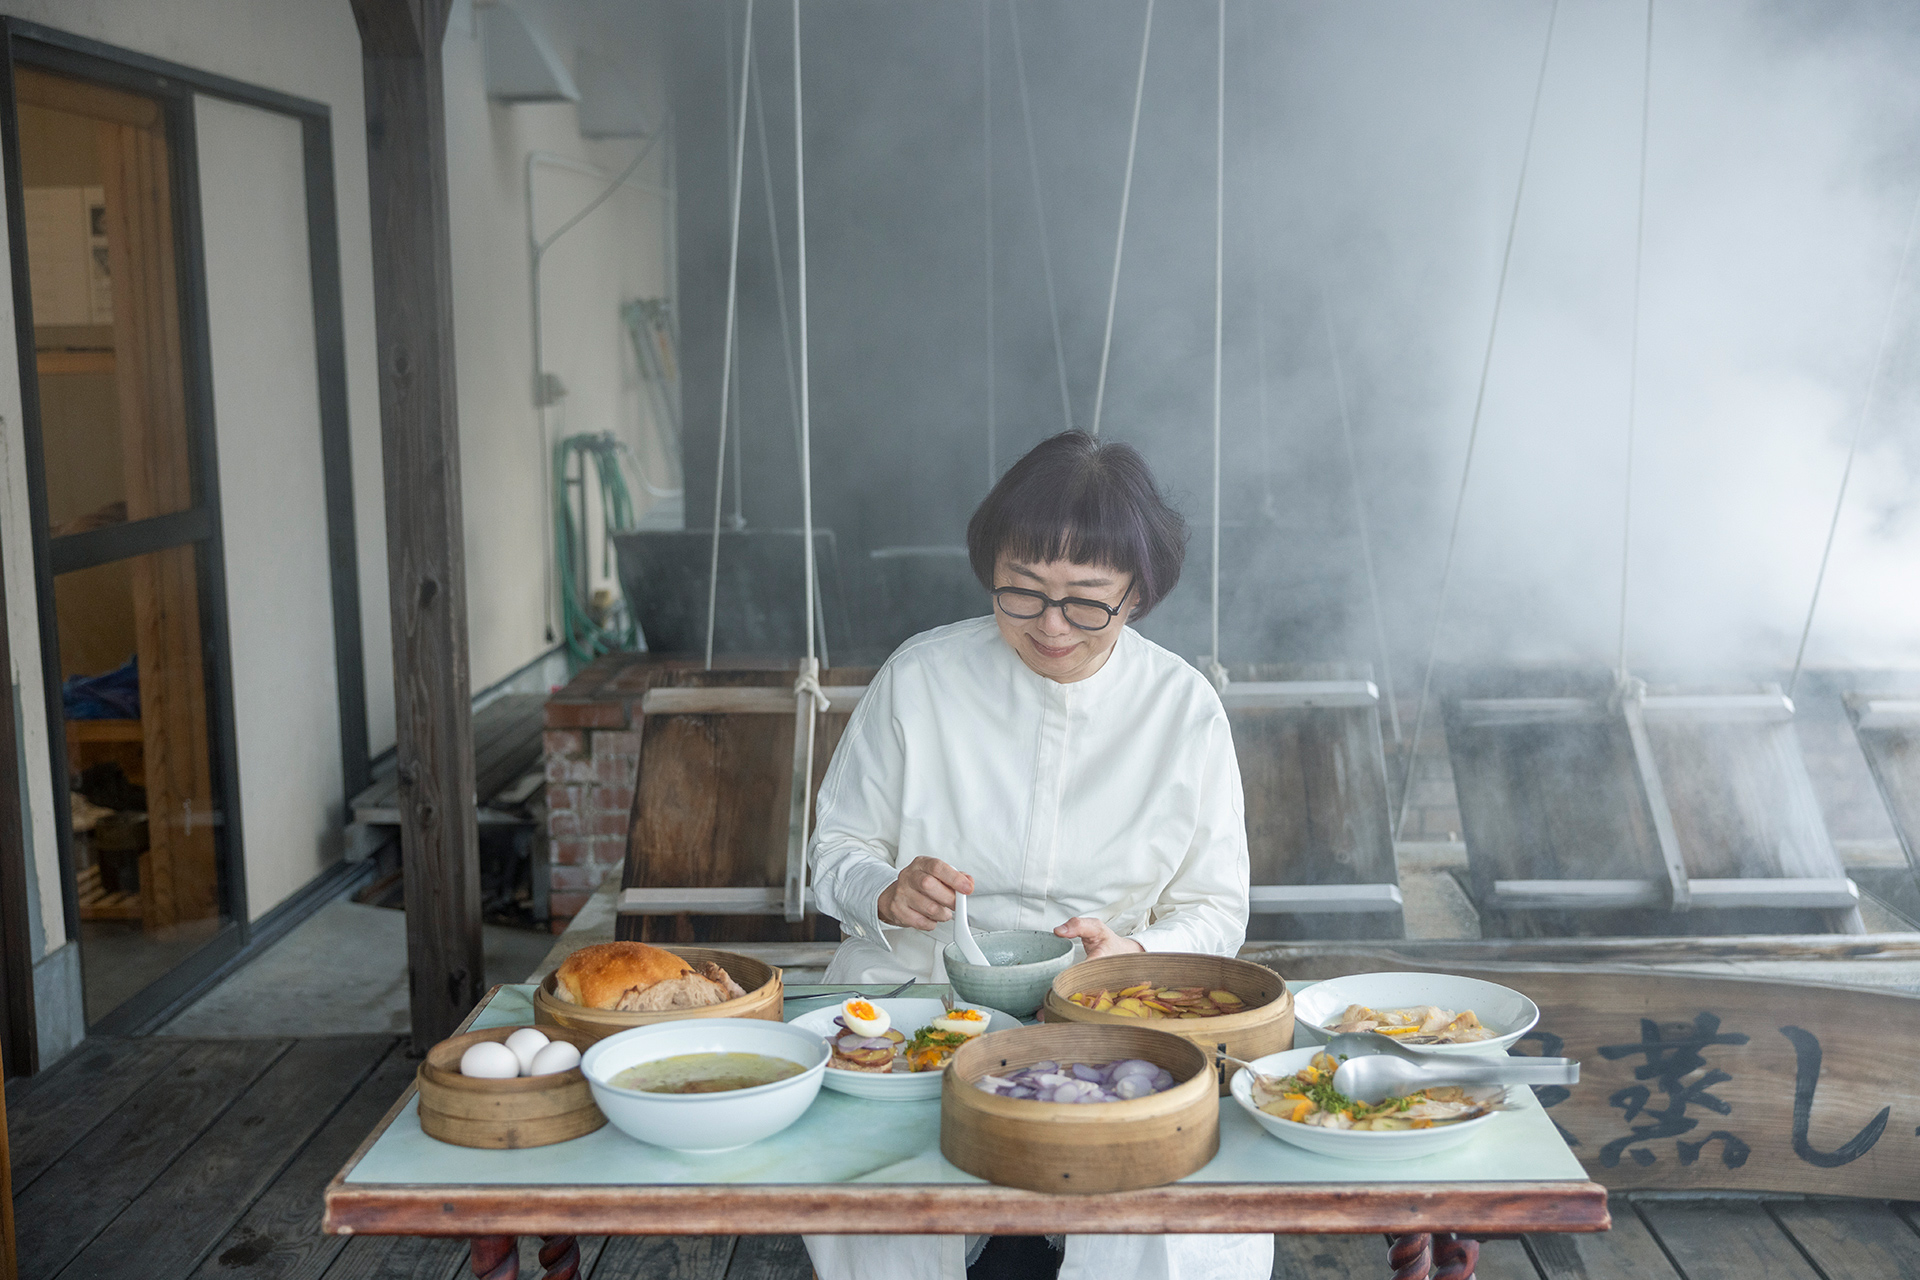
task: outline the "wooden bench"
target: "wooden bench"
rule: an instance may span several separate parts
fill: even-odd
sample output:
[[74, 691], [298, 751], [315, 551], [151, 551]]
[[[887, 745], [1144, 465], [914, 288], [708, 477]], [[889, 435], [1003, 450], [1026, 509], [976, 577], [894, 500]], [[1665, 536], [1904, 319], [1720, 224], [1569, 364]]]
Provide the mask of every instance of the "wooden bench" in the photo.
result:
[[[838, 924], [815, 913], [805, 882], [805, 863], [791, 836], [796, 734], [793, 670], [660, 669], [641, 700], [640, 752], [616, 935], [651, 942], [789, 942], [838, 940]], [[872, 667], [825, 670], [820, 677], [832, 706], [818, 717], [809, 798], [810, 806]]]
[[1469, 859], [1471, 888], [1487, 936], [1862, 932], [1857, 888], [1845, 874], [1822, 819], [1794, 731], [1792, 704], [1776, 688], [1725, 694], [1634, 692], [1618, 697], [1607, 673], [1502, 672], [1470, 675], [1443, 702], [1447, 739]]
[[1850, 692], [1843, 700], [1847, 715], [1906, 858], [1906, 867], [1857, 868], [1852, 872], [1869, 892], [1909, 920], [1920, 921], [1920, 699], [1881, 697]]
[[[471, 717], [474, 741], [476, 818], [480, 824], [526, 824], [531, 820], [524, 814], [494, 802], [541, 766], [544, 694], [504, 694], [483, 706]], [[390, 762], [384, 774], [352, 799], [348, 844], [349, 858], [363, 857], [385, 839], [385, 828], [396, 828], [400, 821], [397, 778]], [[512, 798], [516, 808], [540, 788], [535, 787]]]
[[[789, 836], [795, 705], [788, 672], [673, 672], [644, 695], [640, 766], [620, 909], [622, 936], [651, 941], [790, 941], [838, 935], [817, 917]], [[1262, 939], [1310, 937], [1369, 938], [1402, 937], [1401, 896], [1394, 868], [1375, 686], [1364, 679], [1231, 682], [1224, 694], [1248, 795], [1249, 839], [1254, 848], [1253, 931]], [[841, 669], [822, 676], [831, 707], [820, 715], [812, 786], [815, 792], [871, 670]], [[797, 930], [780, 927], [796, 900], [808, 914]]]
[[1249, 940], [1403, 938], [1403, 906], [1396, 865], [1377, 689], [1366, 672], [1334, 664], [1304, 665], [1261, 664], [1232, 670], [1222, 697], [1232, 728], [1245, 795], [1252, 883]]

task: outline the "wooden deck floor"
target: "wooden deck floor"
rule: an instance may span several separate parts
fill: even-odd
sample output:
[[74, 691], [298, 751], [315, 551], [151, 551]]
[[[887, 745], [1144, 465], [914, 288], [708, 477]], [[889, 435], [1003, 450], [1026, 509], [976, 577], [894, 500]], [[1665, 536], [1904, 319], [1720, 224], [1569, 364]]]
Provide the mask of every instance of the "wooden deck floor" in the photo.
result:
[[[404, 1042], [384, 1035], [308, 1039], [132, 1039], [91, 1041], [52, 1070], [9, 1093], [8, 1109], [22, 1275], [42, 1280], [130, 1280], [154, 1276], [217, 1280], [451, 1280], [466, 1273], [464, 1240], [324, 1236], [318, 1230], [321, 1189], [413, 1077]], [[1599, 1236], [1544, 1236], [1485, 1244], [1478, 1275], [1491, 1280], [1920, 1280], [1920, 1204], [1849, 1200], [1616, 1200], [1613, 1231]], [[797, 1237], [634, 1237], [582, 1240], [584, 1280], [806, 1280], [809, 1268]], [[1387, 1274], [1384, 1244], [1374, 1236], [1279, 1236], [1275, 1276], [1380, 1280]]]

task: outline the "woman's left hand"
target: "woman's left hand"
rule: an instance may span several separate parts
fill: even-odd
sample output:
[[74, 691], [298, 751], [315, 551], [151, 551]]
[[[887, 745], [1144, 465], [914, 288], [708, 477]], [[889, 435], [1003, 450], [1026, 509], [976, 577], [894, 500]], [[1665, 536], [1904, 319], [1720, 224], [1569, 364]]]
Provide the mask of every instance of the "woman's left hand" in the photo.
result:
[[1072, 918], [1054, 930], [1056, 936], [1081, 939], [1088, 959], [1094, 959], [1112, 955], [1144, 952], [1145, 948], [1138, 942], [1113, 932], [1103, 921], [1095, 917], [1083, 916]]

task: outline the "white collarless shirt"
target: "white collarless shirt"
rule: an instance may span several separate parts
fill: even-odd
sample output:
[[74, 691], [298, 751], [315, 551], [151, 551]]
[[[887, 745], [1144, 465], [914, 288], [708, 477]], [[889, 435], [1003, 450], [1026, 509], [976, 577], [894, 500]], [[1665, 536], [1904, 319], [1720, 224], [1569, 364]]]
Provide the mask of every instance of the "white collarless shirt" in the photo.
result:
[[1027, 669], [988, 616], [925, 632], [902, 645], [869, 684], [825, 773], [809, 855], [818, 907], [841, 922], [845, 938], [831, 968], [831, 981], [944, 980], [941, 951], [952, 938], [950, 922], [929, 933], [880, 923], [877, 897], [916, 856], [938, 857], [976, 879], [968, 911], [975, 931], [1050, 930], [1073, 916], [1095, 916], [1150, 950], [1233, 954], [1244, 940], [1249, 903], [1249, 869], [1242, 788], [1228, 722], [1217, 692], [1196, 669], [1127, 627], [1100, 671], [1078, 683], [1060, 684]]

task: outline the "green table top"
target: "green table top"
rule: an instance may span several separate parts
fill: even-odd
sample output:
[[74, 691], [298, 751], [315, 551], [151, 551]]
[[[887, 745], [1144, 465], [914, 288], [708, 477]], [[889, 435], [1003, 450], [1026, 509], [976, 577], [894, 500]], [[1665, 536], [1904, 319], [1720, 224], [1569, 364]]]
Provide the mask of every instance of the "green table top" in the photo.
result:
[[[954, 1167], [939, 1153], [939, 1100], [904, 1103], [870, 1102], [824, 1089], [805, 1115], [785, 1131], [739, 1151], [693, 1156], [642, 1144], [609, 1125], [587, 1136], [545, 1147], [507, 1151], [470, 1149], [440, 1142], [422, 1133], [413, 1097], [343, 1178], [352, 1187], [386, 1184], [519, 1187], [865, 1184], [929, 1186], [981, 1185], [981, 1180]], [[1213, 1161], [1181, 1181], [1186, 1184], [1585, 1182], [1587, 1176], [1530, 1090], [1516, 1089], [1519, 1109], [1501, 1114], [1480, 1136], [1460, 1147], [1418, 1160], [1386, 1162], [1347, 1161], [1308, 1153], [1266, 1134], [1231, 1098], [1221, 1098], [1220, 1147]], [[472, 1021], [473, 1029], [533, 1023], [533, 985], [502, 986]], [[820, 1006], [794, 999], [787, 1008], [789, 1018]], [[848, 988], [795, 984], [789, 995]], [[939, 996], [945, 986], [921, 986], [911, 995]], [[878, 995], [885, 985], [861, 988]]]

